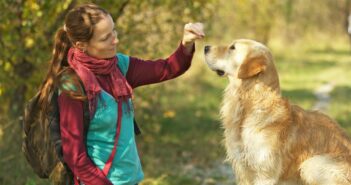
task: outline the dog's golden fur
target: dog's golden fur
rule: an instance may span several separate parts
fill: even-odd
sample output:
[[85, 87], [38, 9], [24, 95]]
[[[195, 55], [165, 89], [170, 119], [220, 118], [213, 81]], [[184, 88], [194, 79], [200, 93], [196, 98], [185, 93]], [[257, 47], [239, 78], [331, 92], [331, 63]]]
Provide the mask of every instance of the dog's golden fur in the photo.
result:
[[229, 82], [224, 95], [221, 111], [222, 123], [224, 130], [224, 142], [228, 159], [231, 163], [239, 185], [297, 185], [301, 184], [314, 185], [351, 185], [351, 140], [338, 124], [327, 116], [317, 111], [306, 111], [299, 107], [291, 104], [281, 96], [278, 75], [269, 49], [262, 44], [251, 40], [240, 39], [235, 41], [230, 46], [207, 46], [205, 50], [205, 59], [209, 67], [221, 75], [228, 76]]

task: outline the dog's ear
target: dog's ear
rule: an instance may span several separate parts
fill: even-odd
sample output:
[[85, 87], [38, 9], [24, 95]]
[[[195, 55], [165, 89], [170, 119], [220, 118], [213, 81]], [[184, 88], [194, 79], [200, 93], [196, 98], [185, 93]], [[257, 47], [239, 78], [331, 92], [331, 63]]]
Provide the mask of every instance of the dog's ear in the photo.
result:
[[248, 58], [241, 64], [241, 65], [238, 72], [238, 78], [241, 79], [246, 79], [254, 76], [264, 71], [265, 71], [267, 64], [267, 59], [263, 56], [258, 56], [260, 57]]

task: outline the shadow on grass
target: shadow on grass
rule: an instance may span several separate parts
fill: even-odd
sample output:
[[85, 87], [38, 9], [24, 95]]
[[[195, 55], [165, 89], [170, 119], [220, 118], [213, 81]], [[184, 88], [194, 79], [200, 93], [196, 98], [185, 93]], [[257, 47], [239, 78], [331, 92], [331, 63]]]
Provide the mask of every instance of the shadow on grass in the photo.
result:
[[343, 55], [351, 55], [351, 53], [350, 49], [339, 49], [329, 48], [326, 48], [322, 49], [311, 49], [307, 51], [308, 53], [319, 54], [327, 54], [340, 55], [338, 56]]
[[349, 135], [351, 135], [351, 99], [350, 101], [351, 93], [351, 86], [336, 86], [331, 95], [332, 97], [333, 106], [335, 107], [336, 112], [335, 112], [338, 123], [348, 131]]
[[287, 98], [291, 103], [296, 104], [302, 106], [301, 104], [307, 104], [305, 103], [312, 104], [316, 101], [316, 98], [312, 91], [310, 91], [303, 89], [295, 89], [293, 90], [283, 90], [282, 93], [283, 97]]
[[317, 60], [317, 61], [312, 59], [308, 60], [307, 59], [298, 61], [288, 60], [287, 61], [286, 59], [281, 62], [275, 63], [277, 64], [278, 74], [281, 75], [288, 75], [292, 76], [291, 78], [295, 75], [299, 74], [300, 73], [306, 73], [302, 75], [312, 75], [336, 66], [337, 64], [335, 61], [322, 59], [324, 60]]

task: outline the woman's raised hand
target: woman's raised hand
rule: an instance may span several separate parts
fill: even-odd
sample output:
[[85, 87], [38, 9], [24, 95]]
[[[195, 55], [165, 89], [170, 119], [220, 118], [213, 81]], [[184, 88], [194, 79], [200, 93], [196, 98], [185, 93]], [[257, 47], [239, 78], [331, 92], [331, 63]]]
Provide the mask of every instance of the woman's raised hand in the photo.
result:
[[192, 46], [195, 41], [196, 40], [204, 38], [205, 34], [204, 33], [204, 27], [202, 23], [187, 23], [189, 24], [185, 24], [184, 28], [184, 32], [182, 42], [183, 45], [187, 47], [192, 47]]

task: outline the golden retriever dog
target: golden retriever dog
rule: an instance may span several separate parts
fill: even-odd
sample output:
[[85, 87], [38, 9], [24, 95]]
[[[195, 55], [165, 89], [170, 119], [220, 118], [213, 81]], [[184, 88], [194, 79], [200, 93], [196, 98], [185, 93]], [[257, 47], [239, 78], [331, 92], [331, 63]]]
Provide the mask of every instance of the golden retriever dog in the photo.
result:
[[228, 160], [232, 165], [237, 181], [239, 185], [351, 185], [351, 140], [338, 124], [326, 115], [317, 111], [307, 111], [295, 105], [291, 105], [281, 94], [278, 76], [270, 50], [262, 44], [252, 40], [240, 39], [227, 46], [205, 46], [205, 60], [210, 69], [214, 70], [221, 76], [226, 76], [230, 79], [225, 91], [221, 111], [222, 125], [224, 129], [224, 142]]

